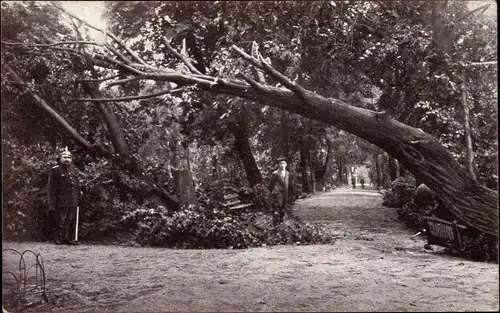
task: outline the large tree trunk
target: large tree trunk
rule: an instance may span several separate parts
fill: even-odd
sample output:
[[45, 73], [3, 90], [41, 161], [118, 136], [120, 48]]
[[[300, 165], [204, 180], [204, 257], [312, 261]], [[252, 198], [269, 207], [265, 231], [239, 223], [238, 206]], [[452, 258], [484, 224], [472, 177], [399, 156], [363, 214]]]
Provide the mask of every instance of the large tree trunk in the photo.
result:
[[461, 74], [462, 82], [462, 103], [464, 114], [464, 124], [466, 144], [466, 158], [467, 168], [472, 178], [476, 179], [474, 168], [474, 156], [472, 142], [471, 134], [470, 121], [469, 106], [467, 102], [467, 86], [466, 81], [465, 70], [463, 70]]
[[[151, 78], [186, 85], [196, 85], [200, 88], [209, 92], [227, 94], [255, 101], [301, 115], [331, 125], [355, 135], [379, 147], [394, 157], [420, 180], [433, 190], [441, 201], [460, 222], [481, 231], [498, 237], [498, 193], [481, 185], [464, 170], [447, 150], [435, 138], [419, 129], [414, 128], [392, 119], [383, 112], [377, 112], [349, 105], [337, 99], [323, 97], [302, 87], [275, 70], [267, 63], [253, 58], [234, 45], [232, 49], [253, 66], [260, 68], [286, 88], [274, 87], [260, 83], [240, 72], [239, 76], [245, 81], [202, 75], [175, 73], [155, 68]], [[107, 63], [107, 59], [95, 53], [94, 58]], [[142, 70], [148, 70], [140, 65], [130, 65]], [[131, 75], [138, 75], [134, 71], [128, 70]], [[110, 62], [112, 68], [117, 66]]]
[[381, 168], [380, 155], [376, 154], [375, 156], [376, 172], [376, 185], [377, 189], [382, 187], [382, 181], [383, 177]]
[[312, 152], [314, 151], [314, 147], [313, 147], [309, 150], [308, 161], [310, 171], [309, 175], [308, 175], [310, 179], [311, 192], [314, 193], [317, 191], [316, 185], [316, 181], [314, 173], [315, 173], [315, 163], [312, 159]]
[[388, 162], [389, 173], [391, 181], [392, 181], [399, 177], [399, 169], [396, 162], [398, 161], [391, 156], [389, 156], [389, 164]]
[[234, 149], [238, 154], [242, 162], [249, 182], [251, 187], [255, 186], [262, 183], [262, 177], [257, 165], [251, 149], [248, 132], [249, 132], [247, 120], [242, 115], [238, 122], [231, 127], [233, 134], [235, 138], [234, 143]]
[[[111, 141], [115, 152], [123, 156], [129, 156], [129, 147], [124, 134], [122, 130], [118, 119], [114, 112], [110, 109], [108, 104], [101, 102], [97, 102], [96, 104], [104, 120], [111, 138]], [[93, 98], [103, 98], [103, 94], [95, 83], [86, 82], [82, 84], [84, 91], [88, 94]]]
[[305, 193], [309, 193], [311, 192], [310, 183], [308, 176], [308, 162], [309, 148], [309, 144], [306, 139], [305, 141], [303, 138], [300, 148], [301, 171], [302, 191]]
[[281, 145], [282, 143], [281, 152], [281, 157], [282, 157], [286, 158], [288, 162], [290, 162], [289, 155], [289, 145], [288, 124], [288, 115], [289, 113], [285, 111], [282, 111], [281, 118]]
[[181, 208], [185, 208], [191, 205], [198, 205], [194, 183], [190, 169], [189, 170], [188, 147], [181, 145], [181, 140], [180, 123], [173, 123], [170, 130], [167, 134], [169, 138], [169, 145], [171, 152], [172, 175], [174, 179], [177, 191], [180, 199], [179, 203]]
[[[321, 191], [325, 185], [325, 180], [329, 162], [330, 162], [330, 157], [332, 149], [330, 143], [327, 143], [327, 149], [326, 153], [322, 152], [317, 160], [315, 160], [316, 165], [314, 173], [316, 181], [319, 187]], [[323, 154], [324, 156], [325, 161], [323, 163]]]

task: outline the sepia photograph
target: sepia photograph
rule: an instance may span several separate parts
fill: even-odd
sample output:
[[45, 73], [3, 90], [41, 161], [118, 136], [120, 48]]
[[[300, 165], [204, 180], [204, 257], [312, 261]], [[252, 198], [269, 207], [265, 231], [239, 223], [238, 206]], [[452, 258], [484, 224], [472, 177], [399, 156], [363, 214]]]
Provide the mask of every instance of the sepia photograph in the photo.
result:
[[336, 0], [326, 1], [1, 1], [2, 313], [43, 313], [286, 312], [499, 312], [499, 253], [497, 1], [463, 0]]

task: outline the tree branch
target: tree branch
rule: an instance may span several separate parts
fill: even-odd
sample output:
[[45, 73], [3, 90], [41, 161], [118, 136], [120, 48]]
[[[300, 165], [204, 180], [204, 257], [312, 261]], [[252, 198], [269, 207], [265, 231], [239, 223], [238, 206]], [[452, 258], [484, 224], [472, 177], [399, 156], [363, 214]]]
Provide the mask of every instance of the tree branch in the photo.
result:
[[174, 49], [170, 44], [165, 36], [162, 36], [162, 39], [165, 45], [170, 52], [171, 52], [187, 66], [191, 72], [197, 74], [202, 75], [202, 73], [192, 65], [190, 61], [181, 54]]
[[139, 80], [144, 78], [141, 76], [134, 76], [136, 77], [131, 77], [118, 80], [111, 82], [108, 84], [106, 84], [105, 88], [107, 89], [113, 86], [119, 85], [134, 81]]
[[49, 44], [38, 44], [26, 42], [25, 43], [17, 42], [11, 42], [1, 41], [2, 44], [14, 46], [19, 46], [40, 47], [50, 47], [62, 45], [77, 44], [85, 44], [89, 45], [102, 46], [101, 44], [95, 42], [89, 41], [72, 41], [56, 42]]
[[455, 23], [456, 24], [457, 24], [467, 19], [475, 13], [479, 11], [483, 11], [480, 13], [483, 13], [489, 8], [490, 4], [485, 4], [469, 12], [465, 15], [457, 20]]
[[105, 44], [106, 48], [116, 55], [121, 60], [125, 63], [129, 65], [132, 63], [131, 60], [130, 60], [122, 54], [117, 50], [110, 45], [109, 44]]
[[77, 16], [74, 15], [63, 8], [58, 4], [53, 1], [51, 3], [57, 8], [66, 14], [78, 20], [89, 27], [104, 34], [106, 36], [107, 36], [111, 37], [114, 41], [128, 52], [135, 60], [144, 65], [148, 64], [141, 58], [123, 42], [119, 39], [113, 34], [96, 27], [85, 21]]
[[249, 83], [250, 86], [255, 90], [259, 92], [264, 93], [266, 92], [266, 89], [260, 84], [248, 76], [242, 73], [238, 73], [238, 76], [242, 78]]
[[[40, 107], [54, 119], [55, 119], [58, 124], [60, 124], [65, 131], [82, 146], [88, 149], [92, 149], [93, 146], [86, 140], [62, 117], [54, 110], [40, 97], [33, 91], [29, 88], [25, 88], [26, 92], [35, 100], [39, 107]], [[2, 62], [8, 72], [16, 82], [23, 85], [27, 85], [19, 76], [9, 64], [5, 62], [2, 57]]]
[[497, 63], [497, 61], [486, 61], [482, 62], [472, 62], [466, 65], [466, 66], [468, 65], [473, 66], [490, 65], [496, 65]]
[[78, 83], [95, 82], [101, 82], [114, 79], [120, 77], [121, 75], [119, 74], [111, 77], [110, 77], [98, 79], [77, 79], [74, 81]]
[[184, 88], [178, 88], [176, 89], [171, 89], [162, 91], [155, 93], [150, 94], [141, 96], [134, 96], [115, 98], [81, 98], [71, 99], [71, 101], [76, 101], [81, 102], [85, 101], [102, 102], [116, 102], [127, 101], [143, 99], [152, 98], [167, 94], [170, 94], [184, 90]]

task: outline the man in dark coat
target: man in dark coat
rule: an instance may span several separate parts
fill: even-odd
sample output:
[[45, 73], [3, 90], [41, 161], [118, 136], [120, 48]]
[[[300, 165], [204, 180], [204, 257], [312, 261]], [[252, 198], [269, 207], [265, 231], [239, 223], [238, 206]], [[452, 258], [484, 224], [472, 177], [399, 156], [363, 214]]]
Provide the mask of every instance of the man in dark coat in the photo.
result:
[[286, 169], [287, 164], [284, 158], [278, 159], [278, 164], [279, 168], [271, 174], [270, 182], [268, 187], [270, 194], [270, 198], [273, 211], [273, 221], [274, 225], [276, 225], [283, 222], [285, 211], [288, 211], [288, 206], [293, 195], [293, 183], [289, 173]]
[[54, 238], [56, 244], [78, 244], [76, 236], [77, 218], [79, 207], [80, 188], [76, 170], [72, 163], [72, 154], [66, 149], [61, 153], [60, 160], [60, 164], [50, 169], [48, 184], [48, 195], [49, 215], [53, 220], [54, 230], [56, 238]]

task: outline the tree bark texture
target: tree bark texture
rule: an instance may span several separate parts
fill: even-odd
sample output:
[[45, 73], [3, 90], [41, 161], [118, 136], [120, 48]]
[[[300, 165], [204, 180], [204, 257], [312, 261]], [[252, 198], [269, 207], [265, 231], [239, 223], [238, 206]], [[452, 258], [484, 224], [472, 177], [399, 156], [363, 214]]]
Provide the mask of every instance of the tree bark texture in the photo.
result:
[[305, 141], [304, 138], [300, 147], [301, 172], [302, 190], [305, 193], [309, 193], [311, 192], [310, 181], [308, 177], [308, 162], [309, 148], [309, 144], [306, 139]]
[[337, 182], [339, 186], [343, 184], [344, 184], [343, 177], [344, 177], [343, 164], [342, 160], [342, 156], [338, 155], [336, 159], [336, 164], [338, 172], [337, 175]]
[[476, 179], [474, 168], [474, 155], [472, 141], [470, 123], [470, 117], [469, 106], [467, 100], [467, 85], [465, 73], [465, 69], [461, 74], [462, 82], [462, 103], [464, 114], [464, 123], [466, 146], [466, 158], [467, 168], [472, 178]]
[[194, 183], [190, 169], [189, 171], [188, 157], [186, 149], [181, 143], [180, 123], [173, 123], [169, 133], [168, 131], [169, 141], [169, 146], [171, 150], [171, 157], [172, 173], [176, 186], [177, 191], [179, 194], [179, 204], [181, 208], [189, 207], [191, 205], [198, 205]]
[[388, 163], [389, 172], [391, 181], [392, 181], [399, 177], [399, 170], [396, 162], [398, 161], [393, 158], [395, 157], [389, 156]]
[[257, 165], [251, 149], [248, 132], [248, 124], [244, 116], [241, 116], [238, 122], [232, 125], [232, 130], [234, 137], [234, 148], [240, 158], [242, 162], [249, 182], [251, 187], [255, 186], [262, 183], [262, 177]]
[[[101, 102], [95, 102], [104, 120], [111, 138], [112, 145], [116, 153], [125, 156], [129, 156], [129, 147], [117, 116], [115, 114], [110, 108], [108, 104]], [[103, 98], [103, 94], [95, 83], [86, 82], [82, 84], [84, 91], [88, 94], [93, 98]]]

